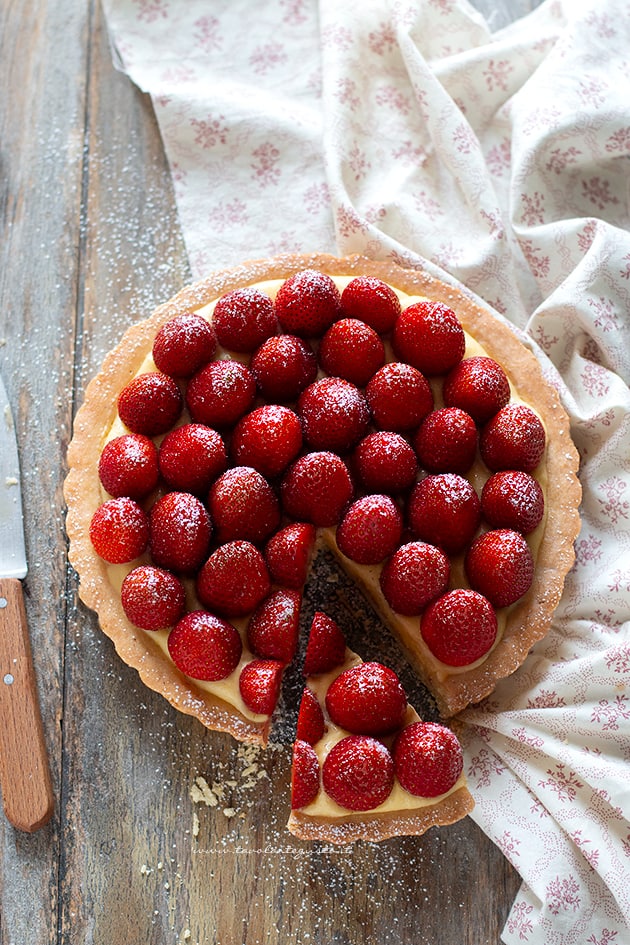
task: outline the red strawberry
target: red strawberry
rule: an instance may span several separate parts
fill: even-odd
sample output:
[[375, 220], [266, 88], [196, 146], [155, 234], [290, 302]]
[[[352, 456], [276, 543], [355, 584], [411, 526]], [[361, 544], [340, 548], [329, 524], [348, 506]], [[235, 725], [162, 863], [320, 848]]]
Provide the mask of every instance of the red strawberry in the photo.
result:
[[233, 432], [231, 444], [231, 452], [236, 462], [242, 466], [251, 466], [266, 477], [274, 477], [282, 473], [300, 451], [302, 446], [302, 428], [298, 416], [287, 407], [276, 405], [264, 405], [241, 418]]
[[311, 745], [307, 742], [298, 738], [295, 742], [293, 748], [291, 786], [291, 809], [301, 809], [311, 803], [318, 794], [320, 785], [320, 770], [318, 757]]
[[478, 424], [483, 424], [508, 402], [510, 397], [510, 385], [502, 367], [493, 359], [483, 356], [475, 356], [463, 360], [452, 369], [445, 379], [443, 389], [444, 405], [459, 407], [469, 413]]
[[421, 635], [434, 656], [442, 662], [451, 666], [464, 666], [472, 663], [487, 653], [494, 643], [497, 632], [497, 620], [495, 612], [489, 601], [481, 594], [473, 590], [460, 588], [446, 593], [428, 606], [421, 620]]
[[346, 318], [335, 322], [327, 331], [321, 341], [318, 354], [319, 362], [323, 370], [330, 375], [343, 378], [359, 386], [364, 386], [383, 363], [385, 359], [385, 352], [383, 343], [375, 330], [360, 320]]
[[408, 703], [404, 690], [396, 673], [378, 662], [363, 662], [344, 671], [331, 683], [326, 695], [326, 708], [332, 721], [353, 734], [378, 736], [393, 732], [402, 725]]
[[219, 342], [223, 347], [236, 352], [252, 352], [269, 337], [275, 335], [278, 330], [278, 324], [272, 300], [264, 293], [253, 287], [243, 287], [230, 292], [220, 298], [216, 303], [213, 314], [213, 322]]
[[199, 610], [185, 615], [170, 632], [167, 643], [170, 656], [180, 671], [191, 678], [208, 681], [217, 681], [227, 678], [239, 664], [242, 651], [241, 639], [235, 627], [211, 613]]
[[397, 432], [383, 431], [369, 434], [356, 447], [353, 458], [354, 467], [363, 486], [369, 492], [397, 493], [410, 487], [415, 481], [419, 469], [414, 451], [407, 441]]
[[241, 672], [239, 680], [239, 688], [241, 696], [248, 709], [256, 714], [265, 715], [271, 715], [276, 707], [280, 692], [284, 664], [278, 661], [272, 660], [255, 659], [245, 665]]
[[210, 361], [215, 354], [217, 341], [215, 331], [211, 324], [201, 316], [191, 312], [174, 317], [163, 325], [156, 335], [153, 346], [153, 359], [159, 370], [175, 378], [189, 378], [204, 364]]
[[339, 805], [352, 811], [366, 811], [377, 807], [388, 798], [394, 785], [395, 775], [393, 758], [383, 743], [369, 736], [351, 735], [342, 739], [333, 746], [324, 763], [322, 771], [322, 779], [325, 792]]
[[315, 355], [308, 343], [297, 337], [290, 335], [280, 335], [270, 338], [264, 342], [252, 357], [251, 368], [261, 394], [269, 401], [289, 402], [297, 399], [300, 394], [317, 376], [317, 363]]
[[173, 626], [182, 616], [185, 605], [185, 590], [180, 580], [168, 571], [149, 565], [141, 565], [129, 572], [123, 581], [121, 589], [121, 601], [124, 612], [132, 624], [148, 631], [154, 631]]
[[233, 617], [243, 616], [254, 610], [270, 591], [270, 580], [262, 554], [254, 545], [246, 541], [233, 541], [220, 546], [210, 556], [199, 572], [197, 578], [197, 591], [199, 598], [204, 605], [226, 616]]
[[430, 601], [445, 591], [450, 575], [450, 563], [445, 554], [438, 548], [433, 545], [421, 542], [410, 542], [400, 547], [386, 563], [381, 573], [380, 580], [381, 589], [391, 608], [398, 613], [409, 616], [419, 615]]
[[339, 317], [340, 295], [334, 282], [330, 276], [314, 270], [303, 270], [286, 279], [280, 287], [276, 297], [276, 314], [285, 332], [303, 337], [319, 337]]
[[428, 376], [443, 374], [452, 369], [463, 357], [466, 343], [464, 331], [460, 322], [452, 309], [441, 303], [427, 300], [412, 304], [403, 311], [395, 324], [393, 335], [393, 348], [399, 359], [409, 363]]
[[479, 497], [467, 479], [451, 472], [429, 476], [418, 482], [411, 492], [408, 505], [409, 524], [414, 537], [437, 545], [449, 554], [457, 554], [469, 544], [478, 528], [481, 516], [481, 509]]
[[252, 467], [244, 466], [237, 466], [229, 469], [218, 478], [211, 488], [208, 499], [208, 505], [211, 517], [217, 531], [217, 538], [221, 542], [243, 539], [257, 543], [265, 541], [278, 526], [280, 519], [280, 509], [278, 499], [266, 479]]
[[305, 583], [316, 537], [316, 529], [309, 523], [293, 523], [275, 533], [269, 540], [265, 548], [265, 559], [272, 581], [277, 584], [294, 589], [299, 589]]
[[128, 496], [134, 499], [144, 498], [155, 489], [158, 479], [158, 451], [152, 440], [142, 434], [124, 434], [109, 441], [104, 447], [99, 460], [98, 472], [101, 483], [107, 492], [113, 497]]
[[341, 313], [343, 317], [360, 319], [381, 334], [385, 334], [391, 331], [401, 311], [400, 301], [394, 290], [378, 278], [362, 276], [354, 279], [346, 286], [341, 295]]
[[469, 414], [457, 407], [437, 409], [427, 416], [414, 436], [413, 443], [421, 465], [431, 472], [449, 472], [463, 474], [469, 470], [475, 459], [477, 447], [477, 428], [474, 420]]
[[146, 514], [136, 502], [128, 497], [118, 497], [106, 501], [95, 512], [92, 518], [89, 531], [91, 542], [97, 554], [106, 561], [113, 564], [125, 563], [133, 560], [145, 551], [149, 538], [149, 522]]
[[299, 592], [287, 590], [278, 590], [273, 592], [256, 608], [249, 621], [247, 635], [249, 645], [255, 655], [262, 658], [278, 660], [287, 664], [294, 658], [297, 649], [301, 598]]
[[353, 484], [347, 468], [342, 459], [334, 453], [326, 451], [307, 453], [290, 466], [282, 481], [281, 488], [282, 503], [287, 514], [295, 519], [304, 520], [320, 527], [336, 525], [341, 518], [343, 511], [353, 494]]
[[210, 362], [198, 371], [189, 382], [186, 395], [186, 402], [193, 421], [219, 428], [232, 427], [253, 405], [256, 393], [256, 384], [253, 373], [244, 365], [237, 361], [225, 359]]
[[366, 434], [370, 418], [369, 410], [363, 393], [353, 384], [339, 377], [326, 377], [314, 382], [301, 395], [298, 402], [298, 411], [301, 416], [305, 439], [309, 445], [315, 449], [322, 449], [344, 452], [352, 449], [361, 438]]
[[481, 496], [482, 513], [493, 528], [509, 528], [526, 535], [533, 531], [541, 521], [544, 513], [544, 496], [542, 488], [536, 480], [526, 472], [511, 470], [496, 472], [484, 484]]
[[322, 737], [325, 731], [325, 724], [323, 712], [316, 696], [310, 688], [305, 687], [303, 692], [298, 715], [296, 734], [297, 739], [304, 741], [312, 745], [316, 744]]
[[201, 501], [190, 493], [178, 492], [169, 492], [161, 498], [152, 506], [149, 517], [150, 525], [150, 551], [156, 565], [178, 572], [191, 574], [199, 568], [207, 556], [212, 532], [212, 528], [209, 515]]
[[227, 454], [223, 440], [218, 432], [203, 424], [192, 423], [182, 425], [169, 432], [161, 442], [158, 457], [160, 474], [171, 489], [201, 495], [206, 494], [213, 482], [227, 467]]
[[539, 464], [545, 449], [545, 430], [536, 413], [525, 405], [509, 404], [501, 409], [488, 423], [481, 433], [480, 442], [480, 452], [485, 463], [493, 471], [508, 469], [513, 469], [531, 472]]
[[498, 529], [487, 532], [476, 539], [468, 550], [465, 561], [466, 574], [472, 587], [484, 594], [495, 607], [506, 607], [520, 598], [528, 591], [533, 579], [534, 565], [532, 555], [527, 542], [520, 533], [509, 529]]
[[345, 639], [341, 630], [335, 621], [322, 612], [315, 612], [309, 634], [303, 666], [303, 673], [306, 677], [328, 672], [341, 664], [345, 660], [346, 646]]
[[420, 371], [408, 364], [392, 362], [379, 369], [369, 382], [366, 389], [366, 397], [376, 425], [380, 429], [384, 429], [402, 432], [411, 430], [418, 426], [424, 418], [433, 408], [433, 397], [430, 385]]
[[377, 564], [392, 554], [400, 543], [403, 529], [402, 515], [398, 507], [389, 496], [377, 494], [365, 496], [357, 500], [349, 507], [337, 529], [336, 536], [337, 545], [345, 556], [360, 564]]
[[183, 399], [178, 385], [170, 376], [157, 372], [147, 372], [136, 377], [125, 386], [118, 397], [118, 411], [120, 418], [127, 428], [133, 432], [150, 436], [155, 436], [166, 432], [176, 423], [183, 409]]
[[450, 791], [457, 781], [463, 769], [463, 754], [461, 746], [455, 734], [449, 729], [437, 723], [418, 721], [405, 727], [398, 736], [394, 745], [393, 752], [396, 775], [403, 788], [414, 796], [429, 797], [436, 797]]

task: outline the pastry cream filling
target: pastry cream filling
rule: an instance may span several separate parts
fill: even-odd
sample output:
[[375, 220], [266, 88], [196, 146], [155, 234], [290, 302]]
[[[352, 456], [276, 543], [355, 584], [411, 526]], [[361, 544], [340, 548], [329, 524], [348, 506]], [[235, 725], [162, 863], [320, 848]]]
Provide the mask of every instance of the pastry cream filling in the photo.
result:
[[[324, 736], [313, 746], [319, 760], [321, 769], [326, 758], [335, 744], [351, 733], [332, 723], [325, 709], [325, 698], [329, 687], [339, 674], [362, 661], [356, 654], [346, 649], [346, 659], [342, 665], [327, 673], [308, 678], [308, 686], [316, 695], [325, 715], [326, 729]], [[389, 812], [402, 813], [437, 804], [466, 784], [465, 776], [463, 772], [450, 790], [440, 795], [432, 797], [415, 796], [407, 791], [396, 778], [391, 792], [384, 802], [366, 812], [371, 815], [385, 814]], [[353, 812], [341, 806], [328, 796], [322, 787], [314, 800], [300, 810], [300, 814], [320, 818], [339, 819]], [[420, 720], [415, 710], [408, 705], [403, 727]], [[380, 739], [390, 748], [396, 736], [392, 736]]]
[[[321, 529], [323, 540], [335, 554], [343, 567], [369, 595], [385, 620], [398, 634], [402, 642], [421, 652], [423, 660], [434, 677], [441, 680], [474, 669], [486, 660], [488, 653], [475, 662], [461, 667], [448, 666], [435, 658], [422, 639], [420, 631], [420, 618], [405, 617], [392, 611], [387, 604], [380, 589], [379, 578], [382, 565], [361, 567], [341, 554], [334, 539], [335, 529]], [[194, 681], [199, 688], [233, 706], [247, 719], [262, 723], [268, 716], [251, 713], [240, 696], [238, 681], [242, 667], [254, 657], [246, 646], [246, 621], [233, 621], [243, 640], [243, 652], [240, 663], [227, 678], [218, 682]], [[124, 576], [141, 562], [142, 558], [125, 565], [108, 565], [107, 570], [111, 585], [119, 593]], [[490, 473], [479, 458], [467, 475], [478, 494]], [[463, 556], [451, 560], [451, 587], [468, 586], [463, 569]], [[536, 529], [526, 537], [535, 562], [545, 526], [546, 511], [542, 521]], [[252, 285], [274, 299], [284, 279], [258, 281]], [[487, 356], [486, 350], [465, 331], [466, 345], [464, 357]], [[128, 431], [117, 414], [102, 444]], [[493, 649], [501, 641], [510, 607], [497, 610], [498, 630]], [[167, 646], [168, 630], [151, 631], [152, 638], [170, 660]], [[404, 309], [417, 302], [426, 300], [424, 296], [411, 296], [393, 287]], [[546, 494], [546, 464], [545, 455], [533, 474]], [[194, 584], [187, 581], [188, 610], [202, 607], [194, 594]], [[136, 373], [138, 375], [157, 370], [150, 352]], [[196, 313], [210, 320], [218, 299], [196, 309]], [[440, 381], [431, 381], [436, 408], [442, 406]], [[334, 280], [340, 291], [356, 276], [333, 276]], [[527, 403], [521, 397], [510, 379], [511, 403]], [[248, 357], [225, 352], [219, 346], [215, 358], [231, 357], [246, 361]], [[189, 422], [190, 418], [184, 413], [179, 423]], [[102, 501], [110, 497], [101, 487]], [[408, 798], [413, 797], [398, 786]], [[424, 799], [425, 804], [434, 802]]]

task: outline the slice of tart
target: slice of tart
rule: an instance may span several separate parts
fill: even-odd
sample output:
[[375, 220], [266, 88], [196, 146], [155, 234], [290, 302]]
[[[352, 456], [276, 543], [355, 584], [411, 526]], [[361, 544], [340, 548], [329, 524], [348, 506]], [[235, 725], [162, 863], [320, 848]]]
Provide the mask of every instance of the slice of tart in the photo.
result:
[[301, 839], [318, 840], [341, 844], [358, 840], [378, 841], [397, 835], [420, 835], [433, 826], [450, 824], [464, 817], [474, 807], [463, 773], [462, 749], [453, 731], [438, 723], [422, 721], [408, 701], [396, 673], [377, 662], [366, 662], [345, 646], [342, 631], [332, 619], [320, 612], [314, 615], [305, 657], [306, 682], [299, 713], [293, 753], [292, 786], [292, 809], [288, 824], [289, 830]]
[[[573, 558], [580, 492], [567, 415], [533, 355], [509, 328], [463, 293], [423, 273], [357, 257], [287, 256], [243, 264], [185, 289], [146, 320], [130, 328], [90, 384], [76, 418], [65, 487], [70, 559], [80, 577], [80, 596], [95, 611], [122, 658], [178, 709], [242, 740], [266, 742], [283, 668], [292, 656], [282, 618], [276, 647], [270, 625], [283, 609], [267, 603], [278, 592], [301, 592], [315, 540], [328, 544], [398, 638], [446, 717], [489, 695], [498, 681], [515, 670], [548, 628]], [[249, 631], [258, 609], [267, 609], [266, 632]]]

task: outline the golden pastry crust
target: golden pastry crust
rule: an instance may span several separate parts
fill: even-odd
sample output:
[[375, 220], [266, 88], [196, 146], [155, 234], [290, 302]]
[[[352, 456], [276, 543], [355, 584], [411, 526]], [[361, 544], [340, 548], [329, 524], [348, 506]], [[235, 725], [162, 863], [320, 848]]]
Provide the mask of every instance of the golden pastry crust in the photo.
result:
[[434, 826], [444, 826], [454, 823], [470, 813], [474, 806], [474, 802], [467, 788], [464, 786], [434, 804], [408, 811], [394, 811], [382, 813], [361, 812], [353, 814], [349, 812], [342, 817], [333, 819], [310, 816], [299, 810], [293, 810], [288, 821], [288, 830], [297, 837], [304, 840], [318, 840], [336, 844], [344, 844], [360, 840], [376, 842], [396, 836], [406, 836], [421, 835]]
[[[150, 318], [129, 328], [116, 348], [108, 354], [99, 373], [87, 386], [84, 402], [77, 415], [68, 455], [69, 472], [64, 487], [70, 560], [80, 577], [79, 597], [97, 613], [103, 631], [110, 637], [122, 659], [138, 671], [146, 685], [165, 696], [178, 710], [197, 717], [206, 727], [229, 732], [241, 740], [266, 744], [270, 722], [249, 720], [232, 707], [213, 697], [178, 671], [148, 633], [135, 629], [125, 617], [118, 594], [112, 593], [105, 563], [94, 552], [88, 534], [93, 512], [102, 501], [97, 467], [105, 436], [116, 416], [118, 392], [137, 374], [159, 328], [173, 316], [203, 306], [235, 288], [270, 279], [283, 279], [305, 268], [318, 269], [332, 275], [373, 275], [411, 295], [421, 295], [447, 303], [455, 310], [465, 330], [478, 340], [490, 356], [501, 362], [518, 392], [540, 415], [547, 430], [547, 511], [532, 590], [512, 608], [502, 640], [479, 667], [439, 679], [420, 665], [412, 640], [401, 640], [412, 662], [436, 698], [440, 711], [447, 717], [490, 694], [498, 680], [512, 673], [523, 661], [533, 644], [545, 635], [562, 592], [564, 580], [574, 558], [573, 543], [579, 529], [578, 508], [581, 492], [577, 476], [578, 456], [570, 437], [568, 418], [553, 387], [544, 378], [538, 361], [509, 328], [463, 293], [419, 270], [405, 270], [389, 262], [375, 262], [359, 256], [339, 258], [324, 254], [288, 255], [248, 262], [186, 287], [152, 314]], [[397, 632], [387, 607], [375, 600], [385, 621]]]

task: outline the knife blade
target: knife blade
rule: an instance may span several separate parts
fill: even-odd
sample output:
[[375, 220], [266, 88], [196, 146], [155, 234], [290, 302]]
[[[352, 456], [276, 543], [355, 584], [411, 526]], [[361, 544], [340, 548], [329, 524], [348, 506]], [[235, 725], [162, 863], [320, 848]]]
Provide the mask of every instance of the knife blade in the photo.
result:
[[32, 833], [49, 822], [54, 808], [52, 785], [32, 657], [21, 581], [27, 574], [18, 450], [12, 413], [4, 385], [0, 376], [0, 785], [4, 810], [8, 821], [18, 829]]

